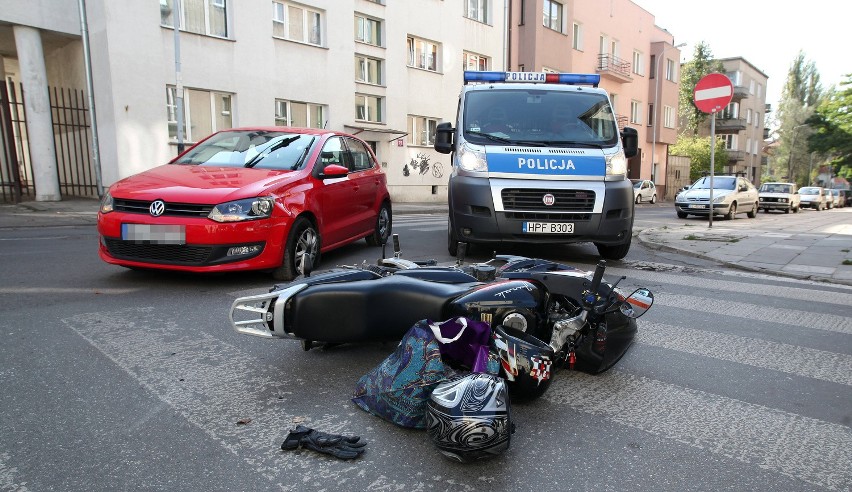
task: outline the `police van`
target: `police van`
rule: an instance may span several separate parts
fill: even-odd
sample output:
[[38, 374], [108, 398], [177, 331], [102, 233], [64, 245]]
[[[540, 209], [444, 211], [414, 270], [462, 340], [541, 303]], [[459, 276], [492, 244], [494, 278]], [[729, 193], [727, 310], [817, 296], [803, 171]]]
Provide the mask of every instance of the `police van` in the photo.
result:
[[553, 244], [593, 242], [601, 256], [608, 259], [622, 259], [630, 248], [634, 215], [634, 194], [631, 181], [627, 179], [627, 159], [637, 154], [638, 138], [635, 128], [625, 128], [620, 132], [607, 92], [598, 87], [600, 76], [596, 74], [556, 74], [550, 73], [465, 71], [455, 126], [447, 121], [436, 126], [435, 151], [452, 155], [452, 169], [448, 190], [448, 251], [456, 256], [459, 242], [485, 245], [506, 242]]

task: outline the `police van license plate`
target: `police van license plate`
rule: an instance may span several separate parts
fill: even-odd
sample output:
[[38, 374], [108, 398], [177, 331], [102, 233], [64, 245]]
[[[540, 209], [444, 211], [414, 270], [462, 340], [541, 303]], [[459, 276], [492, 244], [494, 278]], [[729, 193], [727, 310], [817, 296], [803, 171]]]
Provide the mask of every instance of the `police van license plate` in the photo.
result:
[[523, 222], [523, 232], [526, 233], [549, 234], [570, 234], [574, 232], [574, 224], [572, 223], [533, 222]]
[[186, 244], [185, 227], [181, 225], [154, 225], [123, 223], [121, 226], [121, 232], [122, 240], [138, 243], [163, 244]]

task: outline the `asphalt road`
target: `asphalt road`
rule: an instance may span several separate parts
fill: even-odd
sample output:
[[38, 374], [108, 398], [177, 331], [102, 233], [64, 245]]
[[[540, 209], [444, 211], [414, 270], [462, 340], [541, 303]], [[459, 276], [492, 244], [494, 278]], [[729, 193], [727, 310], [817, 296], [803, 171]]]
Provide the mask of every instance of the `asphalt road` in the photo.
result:
[[[656, 304], [640, 321], [637, 342], [614, 369], [598, 377], [561, 371], [543, 398], [512, 408], [517, 427], [510, 450], [491, 461], [461, 466], [439, 456], [423, 432], [398, 428], [363, 412], [349, 400], [355, 381], [393, 351], [392, 344], [348, 345], [306, 352], [295, 342], [264, 340], [233, 333], [226, 316], [235, 297], [267, 291], [273, 281], [262, 273], [204, 276], [130, 271], [98, 260], [94, 226], [0, 229], [0, 315], [3, 338], [0, 351], [0, 490], [112, 491], [117, 490], [613, 490], [849, 490], [852, 486], [852, 328], [850, 287], [729, 271], [711, 262], [669, 254], [657, 254], [635, 245], [624, 262], [612, 262], [607, 276], [627, 275], [624, 285], [645, 285], [656, 293]], [[278, 449], [289, 427], [298, 422], [324, 430], [361, 434], [369, 443], [362, 459], [346, 463], [305, 451], [283, 452]], [[394, 216], [405, 258], [447, 261], [445, 215]], [[590, 268], [597, 260], [593, 245], [516, 249], [514, 253], [546, 257]], [[380, 251], [362, 242], [323, 256], [323, 267], [376, 260]], [[639, 206], [637, 228], [677, 220], [669, 207]], [[469, 260], [485, 259], [491, 252], [476, 249]]]

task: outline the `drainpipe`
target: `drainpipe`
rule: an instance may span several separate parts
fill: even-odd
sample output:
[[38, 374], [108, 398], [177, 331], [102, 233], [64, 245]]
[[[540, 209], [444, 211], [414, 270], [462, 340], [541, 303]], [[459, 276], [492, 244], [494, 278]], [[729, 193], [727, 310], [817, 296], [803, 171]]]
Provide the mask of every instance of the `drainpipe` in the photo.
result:
[[78, 4], [80, 16], [81, 30], [88, 97], [92, 135], [92, 149], [97, 193], [99, 198], [103, 197], [104, 193], [102, 181], [102, 174], [99, 149], [98, 127], [97, 124], [92, 71], [87, 18], [85, 0], [78, 0]]

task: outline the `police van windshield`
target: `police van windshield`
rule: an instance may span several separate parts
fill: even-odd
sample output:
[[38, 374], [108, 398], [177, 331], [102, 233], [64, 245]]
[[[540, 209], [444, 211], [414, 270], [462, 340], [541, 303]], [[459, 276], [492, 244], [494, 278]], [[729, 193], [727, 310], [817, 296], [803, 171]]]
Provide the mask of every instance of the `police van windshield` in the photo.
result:
[[600, 93], [539, 89], [521, 90], [514, 88], [477, 91], [471, 91], [466, 95], [463, 119], [465, 138], [468, 142], [486, 145], [497, 142], [510, 144], [525, 145], [604, 148], [616, 145], [618, 140], [618, 128], [607, 97]]

